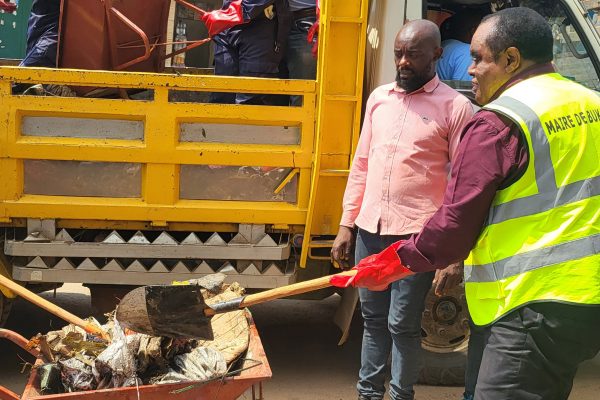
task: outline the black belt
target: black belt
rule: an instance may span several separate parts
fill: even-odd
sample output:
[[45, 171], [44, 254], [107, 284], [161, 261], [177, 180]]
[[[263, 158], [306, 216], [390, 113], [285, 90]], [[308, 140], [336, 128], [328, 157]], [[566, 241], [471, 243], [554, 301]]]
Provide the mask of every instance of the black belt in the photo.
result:
[[292, 14], [293, 20], [296, 20], [308, 17], [315, 17], [316, 19], [316, 8], [303, 8], [305, 9], [295, 10], [297, 11], [292, 11]]

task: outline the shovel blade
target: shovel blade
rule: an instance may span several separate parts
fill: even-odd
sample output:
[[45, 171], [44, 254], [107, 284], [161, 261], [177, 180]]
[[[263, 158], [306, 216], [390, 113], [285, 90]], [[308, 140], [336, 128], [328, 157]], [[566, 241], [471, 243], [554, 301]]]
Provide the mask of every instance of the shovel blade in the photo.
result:
[[201, 292], [201, 287], [197, 285], [179, 285], [175, 286], [165, 285], [157, 285], [155, 286], [146, 286], [137, 288], [126, 294], [121, 300], [117, 309], [116, 318], [123, 326], [137, 332], [155, 336], [163, 336], [177, 338], [193, 338], [213, 340], [213, 333], [210, 317], [206, 316], [204, 311], [207, 307]]

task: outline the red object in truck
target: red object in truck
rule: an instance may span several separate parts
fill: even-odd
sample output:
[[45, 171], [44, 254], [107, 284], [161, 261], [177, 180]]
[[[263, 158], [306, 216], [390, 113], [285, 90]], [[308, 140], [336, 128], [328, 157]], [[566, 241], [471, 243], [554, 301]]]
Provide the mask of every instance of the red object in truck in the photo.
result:
[[15, 3], [11, 3], [10, 1], [2, 0], [0, 0], [0, 9], [6, 12], [12, 12], [16, 11], [17, 7]]
[[[117, 70], [159, 72], [164, 70], [165, 46], [158, 45], [166, 41], [170, 0], [62, 0], [61, 9], [61, 18], [59, 28], [58, 68], [68, 68], [98, 70]], [[74, 88], [79, 95], [84, 95], [94, 88]]]

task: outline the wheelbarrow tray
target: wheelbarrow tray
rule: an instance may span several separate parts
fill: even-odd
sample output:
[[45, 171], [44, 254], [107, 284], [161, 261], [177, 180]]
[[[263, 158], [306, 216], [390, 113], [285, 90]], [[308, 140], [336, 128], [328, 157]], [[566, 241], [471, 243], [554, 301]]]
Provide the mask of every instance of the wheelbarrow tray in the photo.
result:
[[[203, 400], [229, 400], [238, 399], [246, 390], [273, 376], [254, 322], [248, 313], [249, 326], [249, 346], [239, 375], [203, 383], [193, 381], [173, 384], [155, 385], [146, 385], [137, 387], [130, 387], [45, 395], [40, 394], [39, 381], [36, 367], [33, 369], [23, 394], [21, 400], [37, 399], [42, 400], [59, 399], [63, 400], [74, 399], [99, 400], [103, 399], [134, 400], [160, 400], [175, 399], [188, 400], [192, 399]], [[35, 366], [44, 365], [44, 360], [38, 356]]]

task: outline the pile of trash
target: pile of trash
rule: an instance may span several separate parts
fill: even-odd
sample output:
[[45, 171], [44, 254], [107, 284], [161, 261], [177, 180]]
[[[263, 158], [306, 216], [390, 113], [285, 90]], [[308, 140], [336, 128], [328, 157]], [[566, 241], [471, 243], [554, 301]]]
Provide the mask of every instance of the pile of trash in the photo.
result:
[[[36, 335], [30, 342], [30, 346], [37, 348], [48, 362], [38, 368], [42, 394], [50, 394], [142, 385], [212, 380], [227, 375], [233, 365], [248, 348], [249, 338], [249, 325], [245, 309], [214, 316], [211, 322], [214, 340], [180, 339], [145, 335], [123, 329], [114, 318], [114, 312], [109, 315], [108, 322], [101, 327], [111, 337], [108, 341], [89, 334], [77, 326], [68, 325], [60, 330]], [[244, 290], [236, 283], [229, 285], [223, 283], [225, 275], [215, 274], [185, 283], [200, 285], [207, 304], [229, 300], [243, 295]]]

